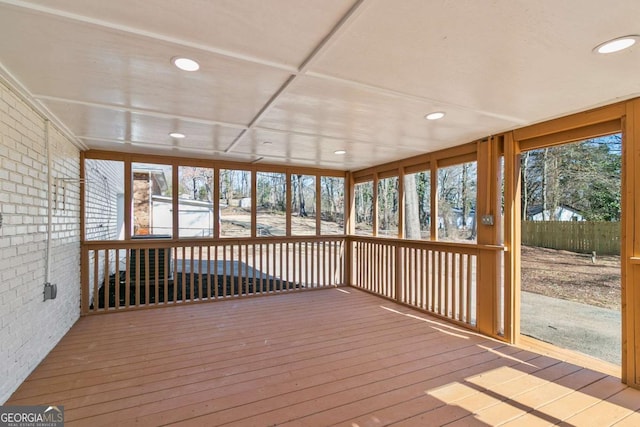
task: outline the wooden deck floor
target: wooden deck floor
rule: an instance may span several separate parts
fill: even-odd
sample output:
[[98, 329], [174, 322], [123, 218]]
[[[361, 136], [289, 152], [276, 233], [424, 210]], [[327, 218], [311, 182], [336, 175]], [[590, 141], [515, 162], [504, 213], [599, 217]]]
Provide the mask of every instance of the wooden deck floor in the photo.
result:
[[526, 426], [549, 425], [640, 426], [640, 392], [622, 385], [616, 377], [482, 337], [354, 289], [346, 288], [96, 316], [81, 318], [70, 331], [6, 404], [64, 404], [66, 425], [151, 425], [174, 424], [200, 426], [378, 426], [493, 425]]

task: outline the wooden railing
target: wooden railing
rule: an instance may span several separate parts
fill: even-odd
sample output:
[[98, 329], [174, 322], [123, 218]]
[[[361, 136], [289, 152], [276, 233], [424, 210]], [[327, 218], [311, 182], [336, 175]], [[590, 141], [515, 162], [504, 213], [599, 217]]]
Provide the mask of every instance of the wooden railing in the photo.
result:
[[126, 242], [116, 241], [87, 242], [82, 245], [82, 313], [87, 314], [198, 302], [202, 301], [243, 297], [253, 295], [279, 293], [336, 286], [344, 284], [344, 236], [276, 238], [200, 240], [178, 241], [148, 240]]
[[82, 246], [82, 314], [89, 314], [228, 299], [339, 286], [347, 284], [475, 329], [478, 325], [478, 260], [483, 250], [494, 253], [497, 248], [485, 248], [481, 245], [354, 236], [299, 237], [228, 239], [154, 240], [85, 242]]
[[477, 298], [477, 262], [479, 250], [476, 245], [442, 242], [414, 241], [354, 236], [349, 236], [348, 240], [351, 256], [351, 285], [373, 293], [463, 324], [472, 328], [476, 326]]

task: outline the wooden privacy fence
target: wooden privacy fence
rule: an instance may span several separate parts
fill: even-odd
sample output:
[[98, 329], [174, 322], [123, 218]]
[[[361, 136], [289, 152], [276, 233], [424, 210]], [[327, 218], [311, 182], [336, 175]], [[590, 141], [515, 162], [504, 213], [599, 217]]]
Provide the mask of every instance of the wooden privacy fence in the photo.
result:
[[590, 253], [595, 250], [597, 254], [620, 255], [620, 222], [554, 221], [523, 221], [521, 229], [522, 243], [523, 245], [556, 249], [582, 253]]
[[252, 295], [280, 293], [342, 285], [344, 274], [344, 236], [314, 237], [260, 238], [258, 239], [221, 239], [214, 242], [202, 240], [179, 241], [145, 240], [130, 242], [111, 241], [107, 242], [87, 242], [82, 245], [82, 313], [87, 314], [198, 302], [202, 301], [244, 297]]
[[476, 327], [476, 302], [477, 262], [479, 249], [476, 245], [435, 242], [425, 242], [350, 236], [349, 241], [351, 257], [351, 285], [367, 291], [472, 327]]

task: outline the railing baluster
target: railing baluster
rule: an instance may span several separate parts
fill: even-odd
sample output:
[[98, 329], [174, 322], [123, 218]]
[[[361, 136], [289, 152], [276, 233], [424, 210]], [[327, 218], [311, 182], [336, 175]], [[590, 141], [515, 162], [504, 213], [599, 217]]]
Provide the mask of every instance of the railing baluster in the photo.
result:
[[373, 275], [371, 280], [377, 290], [377, 293], [382, 295], [383, 293], [382, 287], [379, 278], [381, 275], [381, 266], [379, 260], [380, 259], [379, 254], [381, 247], [382, 246], [376, 243], [372, 243], [373, 255], [373, 259], [372, 264], [374, 267], [372, 270]]
[[[284, 285], [283, 281], [285, 276], [288, 274], [283, 267], [285, 263], [284, 256], [285, 253], [284, 248], [288, 244], [280, 242], [279, 247], [280, 245], [280, 254], [278, 258], [280, 262], [280, 274], [277, 275], [280, 277], [280, 290], [282, 290]], [[273, 268], [275, 272], [276, 258], [274, 254], [273, 261]], [[287, 284], [287, 290], [289, 290], [289, 286]], [[289, 253], [288, 249], [286, 253]], [[271, 290], [274, 291], [273, 287]], [[287, 281], [288, 283], [288, 278]]]
[[313, 247], [309, 248], [309, 242], [305, 241], [305, 275], [307, 286], [312, 288], [314, 287], [312, 271], [311, 258], [311, 253]]
[[197, 263], [198, 269], [197, 267], [198, 286], [197, 288], [198, 292], [197, 299], [201, 301], [203, 298], [203, 274], [202, 251], [202, 247], [200, 244], [197, 248], [197, 257], [198, 255]]
[[[250, 258], [249, 251], [252, 245], [246, 244], [245, 247], [245, 273], [246, 277], [244, 283], [243, 291], [243, 295], [247, 295], [252, 293], [248, 291], [251, 289], [250, 282], [252, 279], [253, 274], [249, 270], [249, 262], [252, 256]], [[252, 266], [255, 266], [255, 262]]]
[[173, 297], [172, 301], [174, 305], [177, 301], [177, 297], [178, 285], [177, 281], [178, 277], [178, 258], [179, 248], [175, 246], [173, 253], [174, 253], [173, 262], [173, 275], [174, 279], [173, 288]]
[[389, 264], [388, 262], [389, 270], [389, 287], [388, 292], [390, 298], [395, 299], [397, 298], [397, 289], [399, 284], [403, 281], [402, 277], [396, 277], [397, 267], [397, 262], [395, 258], [403, 249], [393, 245], [387, 245]]
[[93, 252], [94, 267], [93, 270], [93, 310], [97, 312], [100, 308], [99, 305], [99, 301], [98, 294], [99, 290], [98, 283], [100, 279], [100, 252], [101, 251], [97, 250]]
[[444, 281], [445, 291], [445, 309], [444, 314], [447, 318], [451, 316], [451, 303], [452, 293], [451, 288], [450, 263], [451, 265], [450, 259], [451, 253], [447, 252], [446, 251], [444, 259], [444, 269], [445, 273], [444, 277], [445, 277]]
[[104, 297], [103, 298], [103, 305], [102, 309], [107, 312], [109, 307], [110, 291], [110, 265], [109, 258], [110, 250], [106, 248], [105, 253], [103, 270], [104, 268], [103, 293]]
[[251, 294], [258, 294], [258, 281], [259, 277], [257, 275], [257, 271], [258, 267], [256, 255], [256, 245], [255, 243], [251, 245], [252, 254], [251, 259], [252, 257], [252, 277], [251, 290]]
[[121, 279], [120, 268], [120, 249], [116, 247], [115, 252], [115, 260], [116, 264], [114, 280], [114, 306], [117, 312], [120, 307], [120, 283]]
[[212, 285], [211, 281], [213, 273], [212, 270], [213, 264], [211, 258], [211, 252], [212, 246], [208, 245], [206, 248], [207, 258], [207, 285], [206, 283], [207, 289], [207, 300], [211, 300], [212, 296], [212, 291], [211, 287]]
[[422, 293], [422, 262], [421, 258], [422, 254], [422, 249], [416, 247], [415, 252], [416, 261], [415, 262], [416, 266], [415, 275], [416, 297], [415, 305], [421, 309], [423, 304]]
[[469, 266], [467, 274], [467, 300], [468, 308], [467, 306], [468, 315], [467, 322], [471, 324], [473, 321], [473, 317], [471, 317], [475, 315], [475, 307], [472, 306], [472, 297], [475, 292], [475, 282], [472, 277], [472, 273], [474, 269], [474, 262], [477, 258], [474, 256], [469, 256]]
[[217, 300], [219, 296], [219, 258], [218, 254], [219, 246], [217, 243], [214, 247], [214, 262], [213, 260], [214, 274], [214, 298]]
[[134, 296], [134, 302], [135, 306], [139, 306], [140, 302], [140, 287], [141, 283], [140, 281], [141, 257], [143, 249], [135, 249], [136, 258], [135, 261], [135, 273], [133, 286]]
[[227, 289], [228, 284], [227, 283], [227, 277], [228, 271], [227, 258], [228, 260], [227, 253], [227, 245], [223, 243], [222, 248], [223, 263], [222, 290], [222, 297], [225, 298], [228, 296]]
[[[269, 275], [269, 262], [267, 259], [267, 267], [265, 272], [264, 260], [263, 259], [264, 255], [264, 251], [262, 249], [263, 246], [261, 242], [258, 246], [259, 255], [258, 259], [259, 259], [260, 268], [258, 271], [260, 277], [258, 278], [260, 283], [260, 294], [264, 294], [264, 276], [265, 274]], [[257, 294], [256, 285], [254, 284], [253, 292]], [[255, 251], [255, 244], [252, 249]], [[255, 259], [255, 255], [254, 253], [253, 259]], [[269, 247], [269, 245], [266, 246]]]
[[402, 259], [402, 263], [404, 267], [402, 283], [401, 291], [403, 292], [399, 295], [398, 300], [402, 302], [407, 302], [408, 298], [411, 278], [411, 269], [409, 261], [410, 257], [410, 248], [406, 247], [403, 247], [401, 252]]
[[439, 272], [439, 253], [437, 250], [433, 250], [433, 254], [432, 263], [433, 261], [432, 270], [432, 279], [433, 301], [433, 310], [434, 314], [439, 312], [439, 282], [438, 278]]
[[461, 263], [462, 253], [455, 253], [455, 260], [454, 264], [455, 270], [455, 277], [457, 288], [457, 312], [456, 319], [463, 322], [463, 297], [464, 293], [463, 281], [460, 276], [461, 270]]
[[131, 278], [130, 261], [130, 257], [131, 251], [126, 249], [125, 258], [125, 281], [123, 290], [125, 302], [125, 308], [129, 308], [130, 304], [130, 288], [131, 284], [130, 282]]
[[375, 268], [374, 258], [373, 253], [374, 255], [374, 246], [371, 242], [368, 245], [369, 258], [368, 263], [368, 271], [369, 273], [368, 282], [370, 289], [374, 290], [374, 266]]

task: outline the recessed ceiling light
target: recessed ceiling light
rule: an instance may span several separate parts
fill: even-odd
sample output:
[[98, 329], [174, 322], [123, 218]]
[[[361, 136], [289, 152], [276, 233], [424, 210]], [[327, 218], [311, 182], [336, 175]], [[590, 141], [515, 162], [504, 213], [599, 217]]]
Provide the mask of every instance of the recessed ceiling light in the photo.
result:
[[594, 48], [594, 52], [602, 54], [614, 53], [631, 47], [638, 41], [639, 35], [629, 35], [627, 36], [619, 37], [615, 39], [605, 42], [599, 45]]
[[346, 150], [337, 150], [333, 152], [335, 153], [334, 154], [338, 155], [342, 155], [346, 154]]
[[182, 70], [187, 71], [197, 71], [200, 67], [198, 63], [194, 60], [188, 58], [180, 57], [172, 57], [172, 63], [177, 67]]
[[171, 137], [177, 139], [181, 139], [185, 138], [185, 135], [181, 133], [177, 132], [173, 132], [168, 135]]
[[445, 115], [447, 113], [441, 112], [434, 112], [427, 114], [425, 117], [425, 119], [430, 120], [437, 120], [442, 119]]
[[263, 144], [266, 145], [270, 145], [273, 143], [270, 141], [264, 141]]

